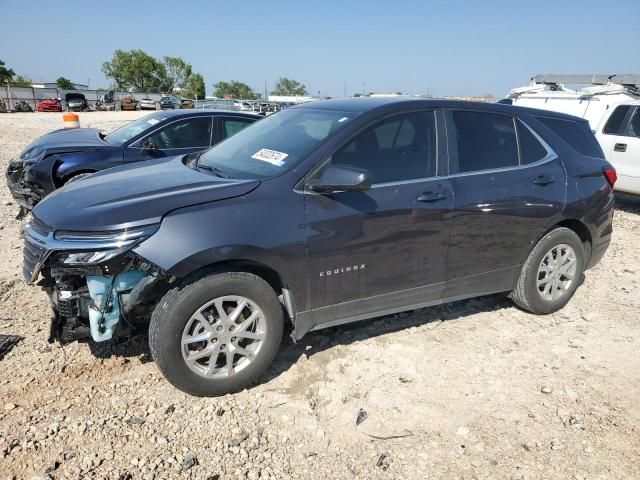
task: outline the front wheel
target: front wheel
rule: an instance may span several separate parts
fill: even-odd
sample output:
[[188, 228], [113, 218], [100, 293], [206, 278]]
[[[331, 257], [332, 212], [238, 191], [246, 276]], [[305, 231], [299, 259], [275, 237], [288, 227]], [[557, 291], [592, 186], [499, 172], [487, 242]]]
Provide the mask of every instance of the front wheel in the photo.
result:
[[215, 396], [238, 391], [250, 384], [266, 371], [276, 354], [282, 337], [283, 327], [282, 308], [272, 288], [261, 277], [245, 272], [226, 272], [211, 274], [188, 280], [166, 293], [153, 312], [149, 330], [149, 342], [152, 355], [160, 370], [170, 383], [187, 393], [199, 396]]
[[515, 289], [512, 293], [512, 298], [517, 305], [533, 313], [540, 314], [549, 314], [561, 309], [566, 305], [576, 291], [583, 273], [585, 264], [585, 254], [582, 242], [575, 232], [567, 228], [559, 227], [548, 232], [534, 247], [523, 267]]

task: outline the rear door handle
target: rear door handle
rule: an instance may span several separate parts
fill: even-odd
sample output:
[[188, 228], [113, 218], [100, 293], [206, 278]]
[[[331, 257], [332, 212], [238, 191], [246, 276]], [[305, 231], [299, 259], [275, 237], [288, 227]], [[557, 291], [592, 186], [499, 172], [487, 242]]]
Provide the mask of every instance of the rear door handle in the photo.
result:
[[426, 203], [431, 203], [443, 200], [445, 200], [448, 196], [442, 193], [428, 192], [424, 192], [424, 193], [419, 196], [415, 199], [419, 202]]
[[623, 143], [616, 143], [614, 146], [614, 151], [619, 152], [626, 152], [627, 146], [627, 144]]
[[545, 175], [539, 175], [533, 182], [534, 184], [543, 186], [546, 185], [553, 183], [556, 181], [554, 177], [549, 176]]

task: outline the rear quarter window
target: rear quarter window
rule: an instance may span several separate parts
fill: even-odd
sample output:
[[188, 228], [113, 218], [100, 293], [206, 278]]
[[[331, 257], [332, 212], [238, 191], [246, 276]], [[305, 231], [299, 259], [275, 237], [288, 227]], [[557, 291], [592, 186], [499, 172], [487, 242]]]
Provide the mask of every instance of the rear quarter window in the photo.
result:
[[579, 153], [586, 156], [598, 158], [604, 158], [603, 153], [595, 137], [589, 128], [589, 124], [585, 121], [576, 121], [540, 116], [536, 116], [537, 119], [555, 133], [574, 150]]
[[528, 127], [519, 120], [516, 123], [517, 126], [518, 142], [520, 153], [520, 161], [521, 165], [533, 163], [541, 160], [548, 155], [547, 149], [544, 147]]

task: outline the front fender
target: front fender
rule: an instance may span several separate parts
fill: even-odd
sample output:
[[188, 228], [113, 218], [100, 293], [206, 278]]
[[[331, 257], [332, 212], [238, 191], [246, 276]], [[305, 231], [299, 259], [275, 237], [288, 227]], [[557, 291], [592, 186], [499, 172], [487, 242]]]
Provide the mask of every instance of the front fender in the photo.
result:
[[98, 151], [83, 151], [53, 155], [57, 157], [52, 170], [52, 174], [54, 181], [58, 187], [64, 184], [70, 178], [79, 173], [95, 172], [121, 165], [123, 162], [122, 152], [109, 152], [97, 150]]
[[306, 230], [304, 203], [302, 196], [292, 192], [274, 197], [258, 189], [244, 196], [178, 209], [165, 216], [158, 232], [135, 248], [134, 252], [176, 277], [182, 278], [199, 269], [223, 262], [248, 262], [262, 265], [272, 270], [284, 279], [293, 292], [295, 305], [304, 310], [307, 305], [307, 271], [305, 246]]

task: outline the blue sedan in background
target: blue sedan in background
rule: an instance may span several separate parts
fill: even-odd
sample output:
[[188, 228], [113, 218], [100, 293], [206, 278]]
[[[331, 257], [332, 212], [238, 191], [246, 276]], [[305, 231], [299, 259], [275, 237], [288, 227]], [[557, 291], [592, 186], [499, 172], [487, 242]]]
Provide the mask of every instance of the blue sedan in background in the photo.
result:
[[96, 172], [127, 163], [157, 159], [196, 152], [211, 147], [263, 117], [251, 113], [209, 110], [177, 110], [156, 112], [132, 122], [106, 135], [97, 129], [87, 128], [55, 130], [37, 139], [22, 152], [18, 160], [10, 162], [6, 172], [7, 186], [21, 209], [31, 210], [45, 196], [65, 184]]

